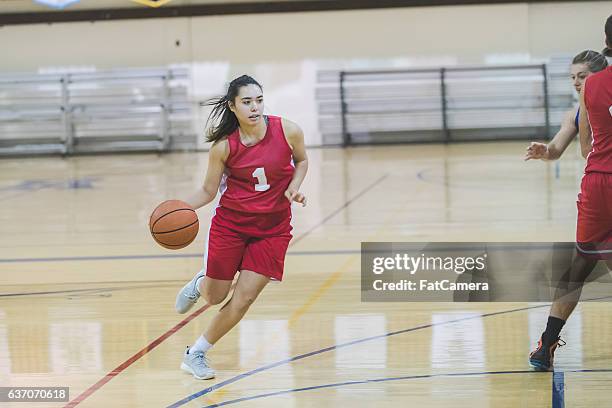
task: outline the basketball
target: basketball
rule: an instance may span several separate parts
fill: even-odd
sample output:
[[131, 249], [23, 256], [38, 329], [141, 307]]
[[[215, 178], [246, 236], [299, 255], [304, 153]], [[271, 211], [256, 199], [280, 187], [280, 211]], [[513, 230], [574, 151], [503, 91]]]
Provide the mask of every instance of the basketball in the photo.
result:
[[151, 215], [149, 223], [150, 232], [155, 241], [164, 248], [176, 250], [187, 246], [196, 238], [199, 228], [199, 223], [197, 215], [193, 208], [188, 204], [179, 200], [167, 200], [158, 205]]

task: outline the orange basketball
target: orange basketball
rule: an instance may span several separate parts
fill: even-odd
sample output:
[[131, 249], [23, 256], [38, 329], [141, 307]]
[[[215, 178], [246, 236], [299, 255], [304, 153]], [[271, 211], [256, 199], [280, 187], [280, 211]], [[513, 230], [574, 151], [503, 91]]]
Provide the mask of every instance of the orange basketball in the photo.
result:
[[189, 245], [196, 238], [199, 228], [199, 223], [197, 215], [193, 208], [188, 204], [179, 200], [169, 200], [163, 202], [157, 206], [151, 215], [149, 223], [150, 232], [157, 243], [163, 247], [169, 249], [180, 249]]

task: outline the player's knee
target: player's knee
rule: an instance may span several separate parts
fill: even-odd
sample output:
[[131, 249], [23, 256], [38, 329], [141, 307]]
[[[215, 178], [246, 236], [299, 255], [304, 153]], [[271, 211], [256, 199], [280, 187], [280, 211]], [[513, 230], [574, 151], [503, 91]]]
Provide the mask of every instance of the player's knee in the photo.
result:
[[211, 305], [217, 305], [223, 302], [228, 294], [224, 293], [205, 293], [203, 296], [207, 303]]
[[247, 293], [243, 293], [245, 294], [239, 294], [238, 296], [234, 295], [233, 300], [235, 307], [239, 308], [240, 309], [248, 309], [253, 302], [255, 301], [256, 297], [255, 295]]

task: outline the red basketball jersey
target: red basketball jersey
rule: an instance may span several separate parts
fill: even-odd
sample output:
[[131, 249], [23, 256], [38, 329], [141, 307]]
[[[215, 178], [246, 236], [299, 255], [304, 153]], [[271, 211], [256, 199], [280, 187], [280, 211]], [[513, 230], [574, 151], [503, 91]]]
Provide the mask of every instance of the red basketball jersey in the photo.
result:
[[593, 139], [591, 152], [587, 155], [586, 173], [591, 172], [612, 173], [612, 67], [607, 67], [606, 69], [590, 76], [588, 78], [584, 85], [584, 97]]
[[233, 210], [250, 213], [271, 213], [284, 210], [290, 207], [290, 203], [284, 194], [290, 183], [295, 170], [292, 159], [292, 150], [287, 141], [282, 126], [282, 118], [274, 116], [267, 116], [267, 130], [264, 138], [255, 145], [247, 146], [241, 142], [239, 128], [227, 137], [230, 152], [225, 164], [226, 168], [220, 188], [221, 196], [220, 205]]

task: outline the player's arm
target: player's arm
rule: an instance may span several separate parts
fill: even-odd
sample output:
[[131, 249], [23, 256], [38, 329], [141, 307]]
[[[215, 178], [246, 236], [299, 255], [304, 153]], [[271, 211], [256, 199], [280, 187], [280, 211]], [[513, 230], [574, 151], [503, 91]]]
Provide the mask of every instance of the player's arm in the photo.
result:
[[300, 127], [296, 124], [283, 118], [282, 123], [283, 129], [287, 140], [292, 149], [293, 160], [295, 167], [295, 171], [292, 179], [284, 195], [291, 201], [301, 202], [304, 207], [306, 204], [306, 197], [299, 190], [308, 170], [308, 160], [304, 140], [304, 135]]
[[561, 128], [553, 138], [547, 145], [547, 155], [546, 160], [556, 160], [560, 158], [571, 142], [577, 135], [578, 131], [576, 128], [574, 119], [576, 115], [576, 111], [572, 110], [566, 113], [561, 124]]
[[204, 183], [201, 188], [197, 190], [194, 194], [185, 201], [195, 209], [201, 208], [214, 200], [220, 185], [221, 179], [225, 169], [225, 162], [229, 154], [229, 146], [226, 139], [223, 139], [213, 144], [209, 152], [209, 158], [208, 167]]
[[592, 135], [590, 125], [588, 121], [588, 113], [586, 105], [584, 96], [586, 87], [588, 83], [588, 79], [584, 84], [581, 91], [580, 98], [580, 107], [579, 130], [579, 136], [581, 148], [582, 155], [585, 159], [589, 153], [592, 149]]
[[574, 119], [576, 114], [576, 110], [569, 110], [564, 116], [560, 129], [550, 142], [548, 144], [533, 142], [529, 145], [525, 156], [525, 160], [535, 159], [548, 160], [557, 160], [562, 155], [576, 135], [578, 131], [575, 127]]

